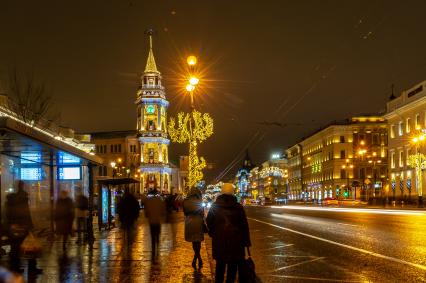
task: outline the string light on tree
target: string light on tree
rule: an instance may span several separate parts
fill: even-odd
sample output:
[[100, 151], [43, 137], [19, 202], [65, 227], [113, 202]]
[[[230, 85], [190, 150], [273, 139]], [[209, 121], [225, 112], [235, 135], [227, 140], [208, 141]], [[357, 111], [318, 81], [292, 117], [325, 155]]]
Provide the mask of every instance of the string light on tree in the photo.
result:
[[194, 101], [194, 92], [199, 81], [197, 77], [193, 75], [195, 66], [197, 62], [197, 58], [194, 56], [188, 56], [187, 61], [191, 75], [185, 89], [189, 92], [191, 100], [191, 113], [186, 113], [182, 112], [178, 113], [177, 119], [171, 118], [169, 124], [169, 134], [173, 142], [182, 143], [189, 143], [189, 152], [188, 185], [186, 189], [194, 187], [197, 183], [203, 179], [203, 175], [202, 171], [206, 166], [206, 162], [204, 158], [198, 156], [197, 150], [198, 144], [203, 142], [213, 134], [213, 120], [208, 113], [201, 113], [195, 110]]

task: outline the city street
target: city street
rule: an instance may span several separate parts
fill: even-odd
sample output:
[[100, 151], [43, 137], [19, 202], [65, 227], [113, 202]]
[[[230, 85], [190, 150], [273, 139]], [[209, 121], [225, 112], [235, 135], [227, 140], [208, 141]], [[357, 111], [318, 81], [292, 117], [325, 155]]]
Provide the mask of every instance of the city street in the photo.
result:
[[[96, 233], [96, 239], [92, 247], [87, 244], [76, 245], [75, 238], [69, 241], [67, 252], [63, 252], [59, 238], [52, 243], [43, 238], [43, 257], [38, 260], [38, 267], [43, 269], [43, 275], [28, 277], [26, 260], [22, 260], [23, 276], [27, 282], [132, 282], [211, 282], [211, 272], [207, 253], [204, 244], [200, 253], [206, 265], [200, 270], [195, 271], [191, 265], [193, 254], [191, 243], [184, 241], [183, 213], [174, 213], [171, 222], [163, 224], [160, 239], [160, 250], [158, 256], [153, 261], [151, 257], [150, 234], [148, 225], [142, 211], [136, 231], [133, 244], [127, 247], [121, 230], [117, 228], [107, 231]], [[7, 266], [7, 255], [1, 258], [0, 265]]]
[[256, 264], [257, 272], [264, 282], [405, 282], [426, 282], [426, 211], [406, 211], [371, 209], [349, 209], [291, 206], [275, 208], [254, 206], [246, 208], [251, 231], [252, 243], [252, 255]]

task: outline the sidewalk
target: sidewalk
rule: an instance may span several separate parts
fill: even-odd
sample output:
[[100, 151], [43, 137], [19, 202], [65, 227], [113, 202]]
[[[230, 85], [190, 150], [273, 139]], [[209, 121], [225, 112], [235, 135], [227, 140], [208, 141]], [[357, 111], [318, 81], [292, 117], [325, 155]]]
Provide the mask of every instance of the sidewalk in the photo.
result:
[[[70, 241], [66, 255], [62, 250], [60, 240], [52, 243], [44, 242], [44, 256], [38, 260], [38, 267], [43, 269], [43, 274], [35, 278], [27, 278], [26, 261], [23, 261], [24, 277], [29, 282], [161, 282], [212, 282], [212, 276], [205, 243], [202, 246], [202, 257], [205, 264], [200, 272], [194, 270], [191, 265], [193, 256], [192, 244], [184, 241], [184, 229], [182, 212], [174, 214], [174, 224], [162, 224], [160, 240], [160, 254], [155, 261], [151, 261], [151, 253], [149, 229], [143, 216], [143, 210], [136, 231], [134, 243], [128, 248], [124, 242], [120, 229], [116, 228], [109, 231], [96, 232], [94, 246], [75, 244], [75, 237]], [[2, 256], [0, 264], [7, 266], [8, 256]]]

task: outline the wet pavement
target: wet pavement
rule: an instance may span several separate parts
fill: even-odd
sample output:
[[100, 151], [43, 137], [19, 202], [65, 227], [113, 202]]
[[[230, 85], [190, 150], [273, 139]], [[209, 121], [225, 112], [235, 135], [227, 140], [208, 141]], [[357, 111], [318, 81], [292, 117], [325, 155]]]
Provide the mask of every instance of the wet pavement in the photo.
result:
[[[192, 244], [184, 241], [184, 229], [182, 212], [174, 214], [172, 223], [163, 224], [161, 230], [159, 255], [153, 261], [151, 252], [149, 227], [141, 212], [133, 244], [127, 245], [121, 230], [117, 228], [107, 231], [97, 232], [95, 235], [96, 239], [92, 247], [86, 244], [77, 245], [74, 238], [70, 240], [67, 251], [63, 252], [60, 240], [52, 243], [44, 242], [44, 256], [38, 260], [38, 267], [43, 269], [43, 274], [33, 278], [28, 278], [26, 270], [25, 261], [23, 261], [25, 270], [24, 275], [28, 282], [201, 282], [212, 282], [212, 277], [205, 244], [202, 245], [202, 257], [205, 264], [201, 271], [194, 271], [191, 265], [193, 256]], [[7, 256], [2, 256], [2, 265], [6, 264]]]
[[252, 239], [252, 256], [256, 265], [256, 271], [263, 282], [426, 282], [426, 212], [407, 212], [365, 211], [361, 212], [328, 210], [321, 210], [261, 207], [246, 207]]

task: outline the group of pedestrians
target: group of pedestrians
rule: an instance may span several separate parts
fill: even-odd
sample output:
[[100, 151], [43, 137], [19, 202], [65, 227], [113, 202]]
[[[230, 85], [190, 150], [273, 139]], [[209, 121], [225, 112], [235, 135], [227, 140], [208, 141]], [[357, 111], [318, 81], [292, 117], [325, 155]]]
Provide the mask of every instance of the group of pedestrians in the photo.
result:
[[[22, 273], [21, 264], [21, 256], [24, 241], [30, 236], [33, 242], [37, 240], [34, 234], [34, 226], [30, 211], [28, 194], [25, 190], [25, 184], [21, 179], [17, 183], [17, 191], [9, 194], [8, 193], [5, 208], [6, 224], [5, 229], [10, 245], [10, 251], [9, 255], [10, 261], [10, 269], [16, 272]], [[58, 199], [55, 204], [54, 213], [55, 233], [62, 236], [62, 247], [65, 252], [69, 236], [74, 234], [73, 225], [76, 215], [77, 217], [77, 223], [78, 243], [87, 238], [88, 199], [83, 193], [81, 189], [77, 188], [77, 195], [75, 203], [68, 195], [68, 191], [64, 190], [60, 191]], [[37, 268], [36, 259], [38, 255], [34, 254], [25, 254], [28, 259], [28, 274], [38, 274], [43, 273], [41, 269]], [[42, 244], [36, 244], [41, 247]]]
[[243, 206], [238, 203], [234, 193], [234, 189], [233, 185], [229, 183], [224, 183], [221, 189], [221, 193], [211, 207], [205, 220], [204, 209], [202, 205], [202, 198], [199, 189], [192, 189], [188, 197], [184, 200], [183, 207], [185, 218], [185, 240], [191, 242], [193, 246], [194, 254], [192, 265], [195, 269], [197, 261], [200, 269], [203, 265], [200, 253], [201, 243], [204, 239], [204, 233], [207, 232], [212, 239], [212, 253], [213, 257], [216, 261], [215, 282], [223, 282], [226, 273], [226, 282], [235, 282], [238, 271], [239, 282], [248, 282], [244, 272], [245, 264], [245, 249], [251, 246], [248, 223]]

